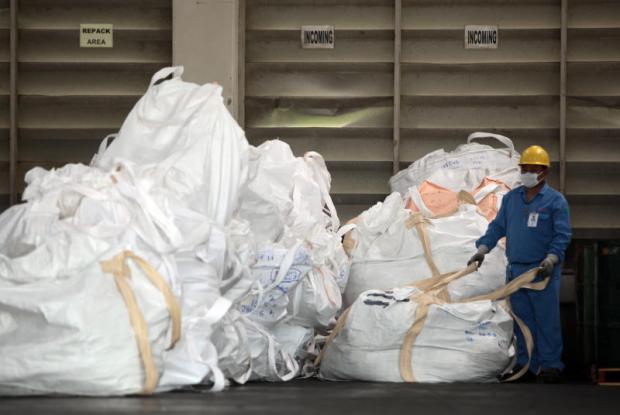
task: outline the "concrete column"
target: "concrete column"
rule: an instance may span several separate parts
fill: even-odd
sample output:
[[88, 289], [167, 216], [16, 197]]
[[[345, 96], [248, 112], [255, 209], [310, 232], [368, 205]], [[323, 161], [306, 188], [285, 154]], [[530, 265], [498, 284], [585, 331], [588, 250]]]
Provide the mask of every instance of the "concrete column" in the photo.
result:
[[239, 0], [173, 0], [173, 55], [172, 60], [174, 65], [181, 65], [185, 68], [183, 80], [199, 83], [216, 82], [223, 87], [224, 102], [234, 117], [238, 117], [240, 108], [239, 95], [239, 68], [243, 66], [239, 61]]

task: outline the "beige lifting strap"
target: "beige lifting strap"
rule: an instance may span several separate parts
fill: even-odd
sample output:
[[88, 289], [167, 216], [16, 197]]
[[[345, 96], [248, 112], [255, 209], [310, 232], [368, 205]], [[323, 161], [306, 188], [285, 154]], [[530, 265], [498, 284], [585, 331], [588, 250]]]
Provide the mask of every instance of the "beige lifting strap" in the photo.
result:
[[[426, 226], [431, 222], [420, 213], [412, 213], [405, 222], [405, 225], [407, 229], [415, 228], [418, 235], [422, 243], [425, 259], [431, 271], [433, 278], [438, 277], [442, 277], [433, 259], [431, 245]], [[475, 200], [472, 195], [462, 189], [457, 195], [459, 203], [466, 203], [476, 205]], [[436, 216], [435, 218], [445, 217], [453, 215], [458, 209], [456, 211], [446, 215]]]
[[417, 303], [416, 312], [414, 318], [414, 322], [406, 334], [401, 347], [399, 361], [401, 376], [405, 382], [415, 382], [415, 378], [411, 366], [412, 352], [414, 343], [424, 326], [429, 310], [431, 304], [441, 305], [450, 302], [436, 294], [447, 292], [443, 289], [447, 284], [475, 271], [477, 268], [474, 263], [461, 270], [453, 273], [427, 279], [410, 285], [420, 290], [409, 298]]
[[531, 357], [533, 352], [534, 344], [533, 338], [531, 332], [525, 323], [513, 312], [511, 306], [507, 309], [503, 307], [513, 318], [519, 327], [524, 337], [528, 354], [528, 361], [526, 365], [522, 367], [520, 371], [516, 373], [512, 376], [503, 382], [510, 382], [518, 379], [522, 376], [528, 371], [531, 361]]
[[407, 229], [415, 228], [422, 243], [425, 258], [428, 265], [431, 271], [433, 277], [439, 277], [440, 273], [433, 259], [432, 254], [430, 239], [426, 230], [426, 224], [429, 222], [421, 214], [417, 213], [412, 215], [405, 221], [405, 225]]
[[180, 308], [169, 286], [157, 270], [144, 260], [130, 251], [123, 251], [110, 260], [99, 262], [103, 273], [111, 273], [114, 277], [116, 285], [127, 307], [131, 324], [134, 331], [145, 372], [145, 380], [142, 394], [153, 394], [159, 380], [159, 375], [153, 359], [148, 334], [148, 327], [131, 286], [128, 281], [131, 277], [131, 272], [127, 262], [130, 259], [134, 261], [158, 290], [163, 294], [172, 322], [172, 336], [170, 348], [174, 346], [180, 337], [181, 329], [181, 313]]

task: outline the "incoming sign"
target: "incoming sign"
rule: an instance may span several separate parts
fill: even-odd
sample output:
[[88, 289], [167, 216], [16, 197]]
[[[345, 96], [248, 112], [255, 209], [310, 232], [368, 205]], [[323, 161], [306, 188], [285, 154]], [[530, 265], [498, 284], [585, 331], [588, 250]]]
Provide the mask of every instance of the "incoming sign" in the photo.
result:
[[301, 26], [301, 46], [305, 49], [333, 49], [335, 41], [334, 26], [318, 26], [315, 25], [311, 26]]
[[491, 26], [469, 25], [465, 27], [464, 39], [465, 45], [465, 49], [497, 49], [499, 40], [498, 26]]

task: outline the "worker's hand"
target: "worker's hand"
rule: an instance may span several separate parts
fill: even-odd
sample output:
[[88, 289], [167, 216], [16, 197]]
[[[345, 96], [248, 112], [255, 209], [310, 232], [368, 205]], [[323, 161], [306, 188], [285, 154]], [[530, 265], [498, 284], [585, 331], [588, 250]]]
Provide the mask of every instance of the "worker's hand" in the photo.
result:
[[471, 257], [467, 264], [468, 266], [475, 262], [476, 262], [478, 267], [480, 267], [482, 264], [484, 260], [485, 256], [485, 254], [477, 253]]
[[470, 259], [467, 264], [467, 266], [470, 266], [473, 262], [477, 263], [477, 267], [481, 266], [484, 260], [485, 256], [488, 252], [488, 248], [484, 245], [480, 245], [477, 252]]
[[551, 275], [555, 266], [555, 265], [558, 261], [558, 257], [556, 255], [552, 254], [548, 254], [546, 258], [542, 261], [540, 265], [540, 269], [539, 273], [540, 273], [542, 277], [547, 277]]

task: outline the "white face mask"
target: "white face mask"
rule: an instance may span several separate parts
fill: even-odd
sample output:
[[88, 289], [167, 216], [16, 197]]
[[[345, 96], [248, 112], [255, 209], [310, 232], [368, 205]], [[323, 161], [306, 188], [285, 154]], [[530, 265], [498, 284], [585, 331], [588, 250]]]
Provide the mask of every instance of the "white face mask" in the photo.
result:
[[523, 185], [528, 188], [532, 188], [534, 187], [540, 182], [538, 178], [538, 174], [529, 172], [527, 173], [521, 173], [520, 175], [520, 179]]

